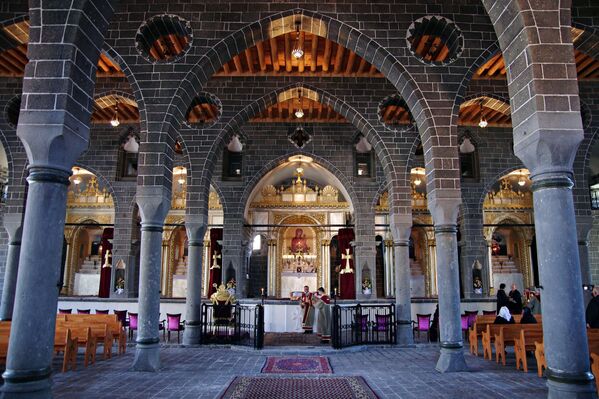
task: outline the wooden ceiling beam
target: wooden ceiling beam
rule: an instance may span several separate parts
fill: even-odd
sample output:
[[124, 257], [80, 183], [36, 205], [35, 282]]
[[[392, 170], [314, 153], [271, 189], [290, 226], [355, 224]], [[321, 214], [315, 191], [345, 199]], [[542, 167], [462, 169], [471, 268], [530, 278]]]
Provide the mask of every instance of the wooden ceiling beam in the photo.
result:
[[316, 72], [317, 68], [318, 47], [318, 38], [320, 38], [316, 35], [312, 35], [311, 56], [311, 63], [310, 68], [311, 72]]
[[356, 53], [352, 51], [349, 51], [349, 55], [345, 71], [346, 74], [351, 74], [353, 70], [354, 63], [356, 58]]
[[341, 71], [344, 53], [345, 52], [345, 48], [343, 46], [337, 45], [337, 51], [335, 56], [334, 65], [334, 71], [335, 73], [339, 73]]
[[258, 56], [259, 63], [261, 71], [266, 71], [266, 66], [265, 55], [264, 46], [263, 42], [258, 42], [256, 45]]
[[276, 38], [270, 38], [269, 42], [270, 44], [270, 53], [271, 61], [273, 68], [274, 72], [279, 72], [279, 68], [280, 68], [279, 64], [278, 55], [277, 41]]
[[305, 32], [301, 31], [299, 35], [299, 48], [303, 50], [304, 50], [304, 55], [297, 60], [298, 64], [298, 72], [303, 73], [305, 68], [305, 64], [306, 54], [307, 53], [304, 48], [305, 36]]
[[248, 67], [248, 68], [249, 71], [252, 75], [255, 71], [252, 52], [251, 49], [252, 48], [246, 48], [244, 52], [245, 54], [246, 60]]
[[332, 46], [333, 44], [331, 40], [325, 39], [325, 47], [323, 57], [323, 63], [322, 68], [323, 72], [327, 72], [329, 71], [330, 61], [332, 50]]
[[234, 63], [237, 73], [243, 73], [243, 69], [240, 57], [238, 56], [240, 55], [235, 55], [233, 58]]
[[225, 74], [230, 74], [231, 71], [229, 66], [228, 62], [225, 62], [223, 65], [223, 69]]
[[291, 34], [287, 33], [285, 35], [285, 47], [284, 45], [285, 52], [284, 56], [285, 62], [285, 67], [287, 72], [291, 72], [292, 70], [291, 50], [290, 35]]
[[358, 74], [363, 74], [368, 66], [368, 62], [365, 59], [361, 58], [360, 57], [360, 61], [358, 69]]

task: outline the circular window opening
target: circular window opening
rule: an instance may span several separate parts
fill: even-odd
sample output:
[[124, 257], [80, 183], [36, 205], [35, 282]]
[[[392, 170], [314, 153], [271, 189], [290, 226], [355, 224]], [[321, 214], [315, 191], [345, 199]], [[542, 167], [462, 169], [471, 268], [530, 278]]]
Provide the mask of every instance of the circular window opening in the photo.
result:
[[151, 62], [173, 62], [178, 60], [184, 56], [191, 46], [192, 36], [192, 30], [189, 22], [175, 15], [159, 15], [151, 18], [141, 25], [136, 35], [136, 46], [139, 53], [146, 59]]
[[464, 38], [461, 32], [457, 26], [450, 20], [446, 18], [438, 16], [427, 16], [414, 21], [409, 27], [406, 39], [408, 43], [411, 53], [423, 63], [431, 65], [447, 65], [455, 61], [462, 54]]
[[210, 127], [215, 124], [220, 117], [222, 112], [222, 105], [219, 99], [214, 95], [207, 93], [201, 93], [196, 97], [195, 97], [187, 111], [186, 118], [187, 123], [190, 127], [204, 129]]
[[14, 97], [8, 101], [5, 110], [5, 118], [11, 127], [16, 128], [18, 124], [19, 117], [21, 105], [21, 95]]
[[379, 105], [378, 112], [379, 121], [388, 127], [394, 130], [403, 129], [407, 128], [412, 125], [414, 121], [406, 102], [398, 95], [387, 96]]

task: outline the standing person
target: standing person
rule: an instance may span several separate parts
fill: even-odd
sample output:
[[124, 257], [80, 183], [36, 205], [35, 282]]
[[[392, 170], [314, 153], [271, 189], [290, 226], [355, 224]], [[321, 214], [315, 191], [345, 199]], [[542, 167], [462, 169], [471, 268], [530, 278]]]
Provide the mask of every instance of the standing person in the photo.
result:
[[540, 291], [536, 288], [533, 290], [531, 290], [530, 298], [527, 307], [530, 308], [532, 314], [535, 315], [540, 315], [541, 313]]
[[592, 298], [587, 306], [586, 311], [586, 319], [587, 327], [592, 328], [599, 328], [599, 290], [595, 287], [592, 292]]
[[314, 308], [319, 311], [318, 312], [316, 327], [316, 331], [321, 340], [321, 343], [326, 343], [330, 342], [331, 336], [331, 319], [330, 298], [326, 295], [323, 287], [320, 287], [317, 293], [312, 298]]
[[509, 300], [508, 296], [506, 295], [505, 290], [506, 285], [503, 283], [501, 283], [497, 292], [497, 315], [503, 306], [509, 306], [510, 301]]
[[312, 305], [312, 294], [310, 291], [308, 286], [304, 286], [304, 290], [300, 299], [300, 306], [303, 312], [302, 315], [302, 328], [305, 334], [311, 334], [313, 330], [314, 318], [314, 308]]
[[513, 283], [511, 287], [511, 290], [509, 294], [509, 298], [510, 304], [508, 307], [511, 311], [511, 313], [516, 314], [521, 314], [522, 312], [523, 305], [522, 300], [522, 296], [517, 287], [515, 283]]

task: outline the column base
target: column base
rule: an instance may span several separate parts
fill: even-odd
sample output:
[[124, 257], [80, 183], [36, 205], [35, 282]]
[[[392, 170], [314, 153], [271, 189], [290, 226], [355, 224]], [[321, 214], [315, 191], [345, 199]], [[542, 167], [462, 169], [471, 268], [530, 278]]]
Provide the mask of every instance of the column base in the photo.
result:
[[[45, 399], [52, 398], [50, 371], [49, 367], [46, 371], [34, 372], [29, 376], [25, 375], [26, 372], [22, 371], [15, 373], [10, 370], [5, 371], [3, 375], [4, 383], [1, 389], [1, 398], [6, 399]], [[28, 379], [33, 379], [33, 381], [28, 381]], [[45, 377], [44, 377], [40, 374], [45, 374]], [[14, 378], [13, 378], [9, 375], [14, 375]]]
[[410, 321], [405, 322], [399, 321], [397, 328], [397, 345], [401, 347], [405, 347], [414, 346], [414, 343], [412, 325]]
[[[550, 369], [546, 374], [548, 378], [547, 382], [548, 392], [548, 399], [596, 399], [597, 395], [596, 388], [592, 374], [588, 373], [584, 373], [577, 376], [572, 375], [561, 378], [556, 373], [552, 373]], [[559, 381], [555, 379], [559, 377]]]
[[184, 332], [183, 337], [183, 345], [188, 346], [197, 345], [201, 345], [201, 324], [198, 322], [192, 322], [198, 324], [190, 324], [186, 323]]
[[132, 370], [135, 371], [154, 372], [158, 371], [160, 367], [159, 344], [159, 338], [148, 340], [150, 343], [141, 342], [137, 341], [135, 358], [133, 363]]
[[443, 373], [450, 372], [454, 372], [467, 371], [468, 369], [465, 360], [462, 347], [457, 345], [453, 348], [440, 347], [440, 356], [436, 366], [436, 370]]

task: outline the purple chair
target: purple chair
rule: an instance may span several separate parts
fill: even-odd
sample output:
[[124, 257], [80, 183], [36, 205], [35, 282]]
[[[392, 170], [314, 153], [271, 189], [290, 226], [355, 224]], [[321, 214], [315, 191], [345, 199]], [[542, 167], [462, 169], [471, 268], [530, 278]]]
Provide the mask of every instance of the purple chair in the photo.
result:
[[77, 309], [77, 314], [90, 314], [91, 312], [91, 310], [89, 309]]
[[381, 331], [383, 332], [388, 331], [389, 326], [390, 322], [390, 315], [376, 315], [376, 320], [375, 331]]
[[477, 315], [478, 315], [478, 311], [471, 312], [467, 311], [466, 310], [466, 315], [468, 315], [468, 327], [470, 328], [475, 324]]
[[130, 312], [129, 315], [129, 338], [132, 339], [133, 337], [133, 331], [137, 331], [138, 327], [138, 315], [139, 314]]
[[184, 330], [184, 322], [181, 322], [181, 314], [171, 314], [167, 313], [167, 319], [166, 330], [169, 343], [170, 341], [170, 335], [171, 331], [175, 331], [178, 333], [177, 338], [179, 344], [180, 342], [180, 332]]
[[466, 334], [469, 328], [469, 323], [470, 317], [468, 314], [465, 314], [461, 315], [461, 328], [462, 332], [466, 337], [466, 339], [468, 335]]
[[121, 324], [122, 327], [125, 328], [129, 325], [127, 318], [127, 310], [113, 310], [114, 314], [117, 315], [117, 318]]
[[59, 309], [59, 314], [70, 314], [72, 313], [72, 309]]
[[416, 324], [414, 328], [414, 332], [418, 332], [418, 337], [420, 340], [420, 333], [422, 332], [426, 332], [427, 334], [427, 341], [431, 340], [430, 339], [430, 334], [431, 314], [417, 314], [417, 320]]
[[95, 314], [109, 314], [109, 310], [108, 309], [102, 310], [95, 309]]

